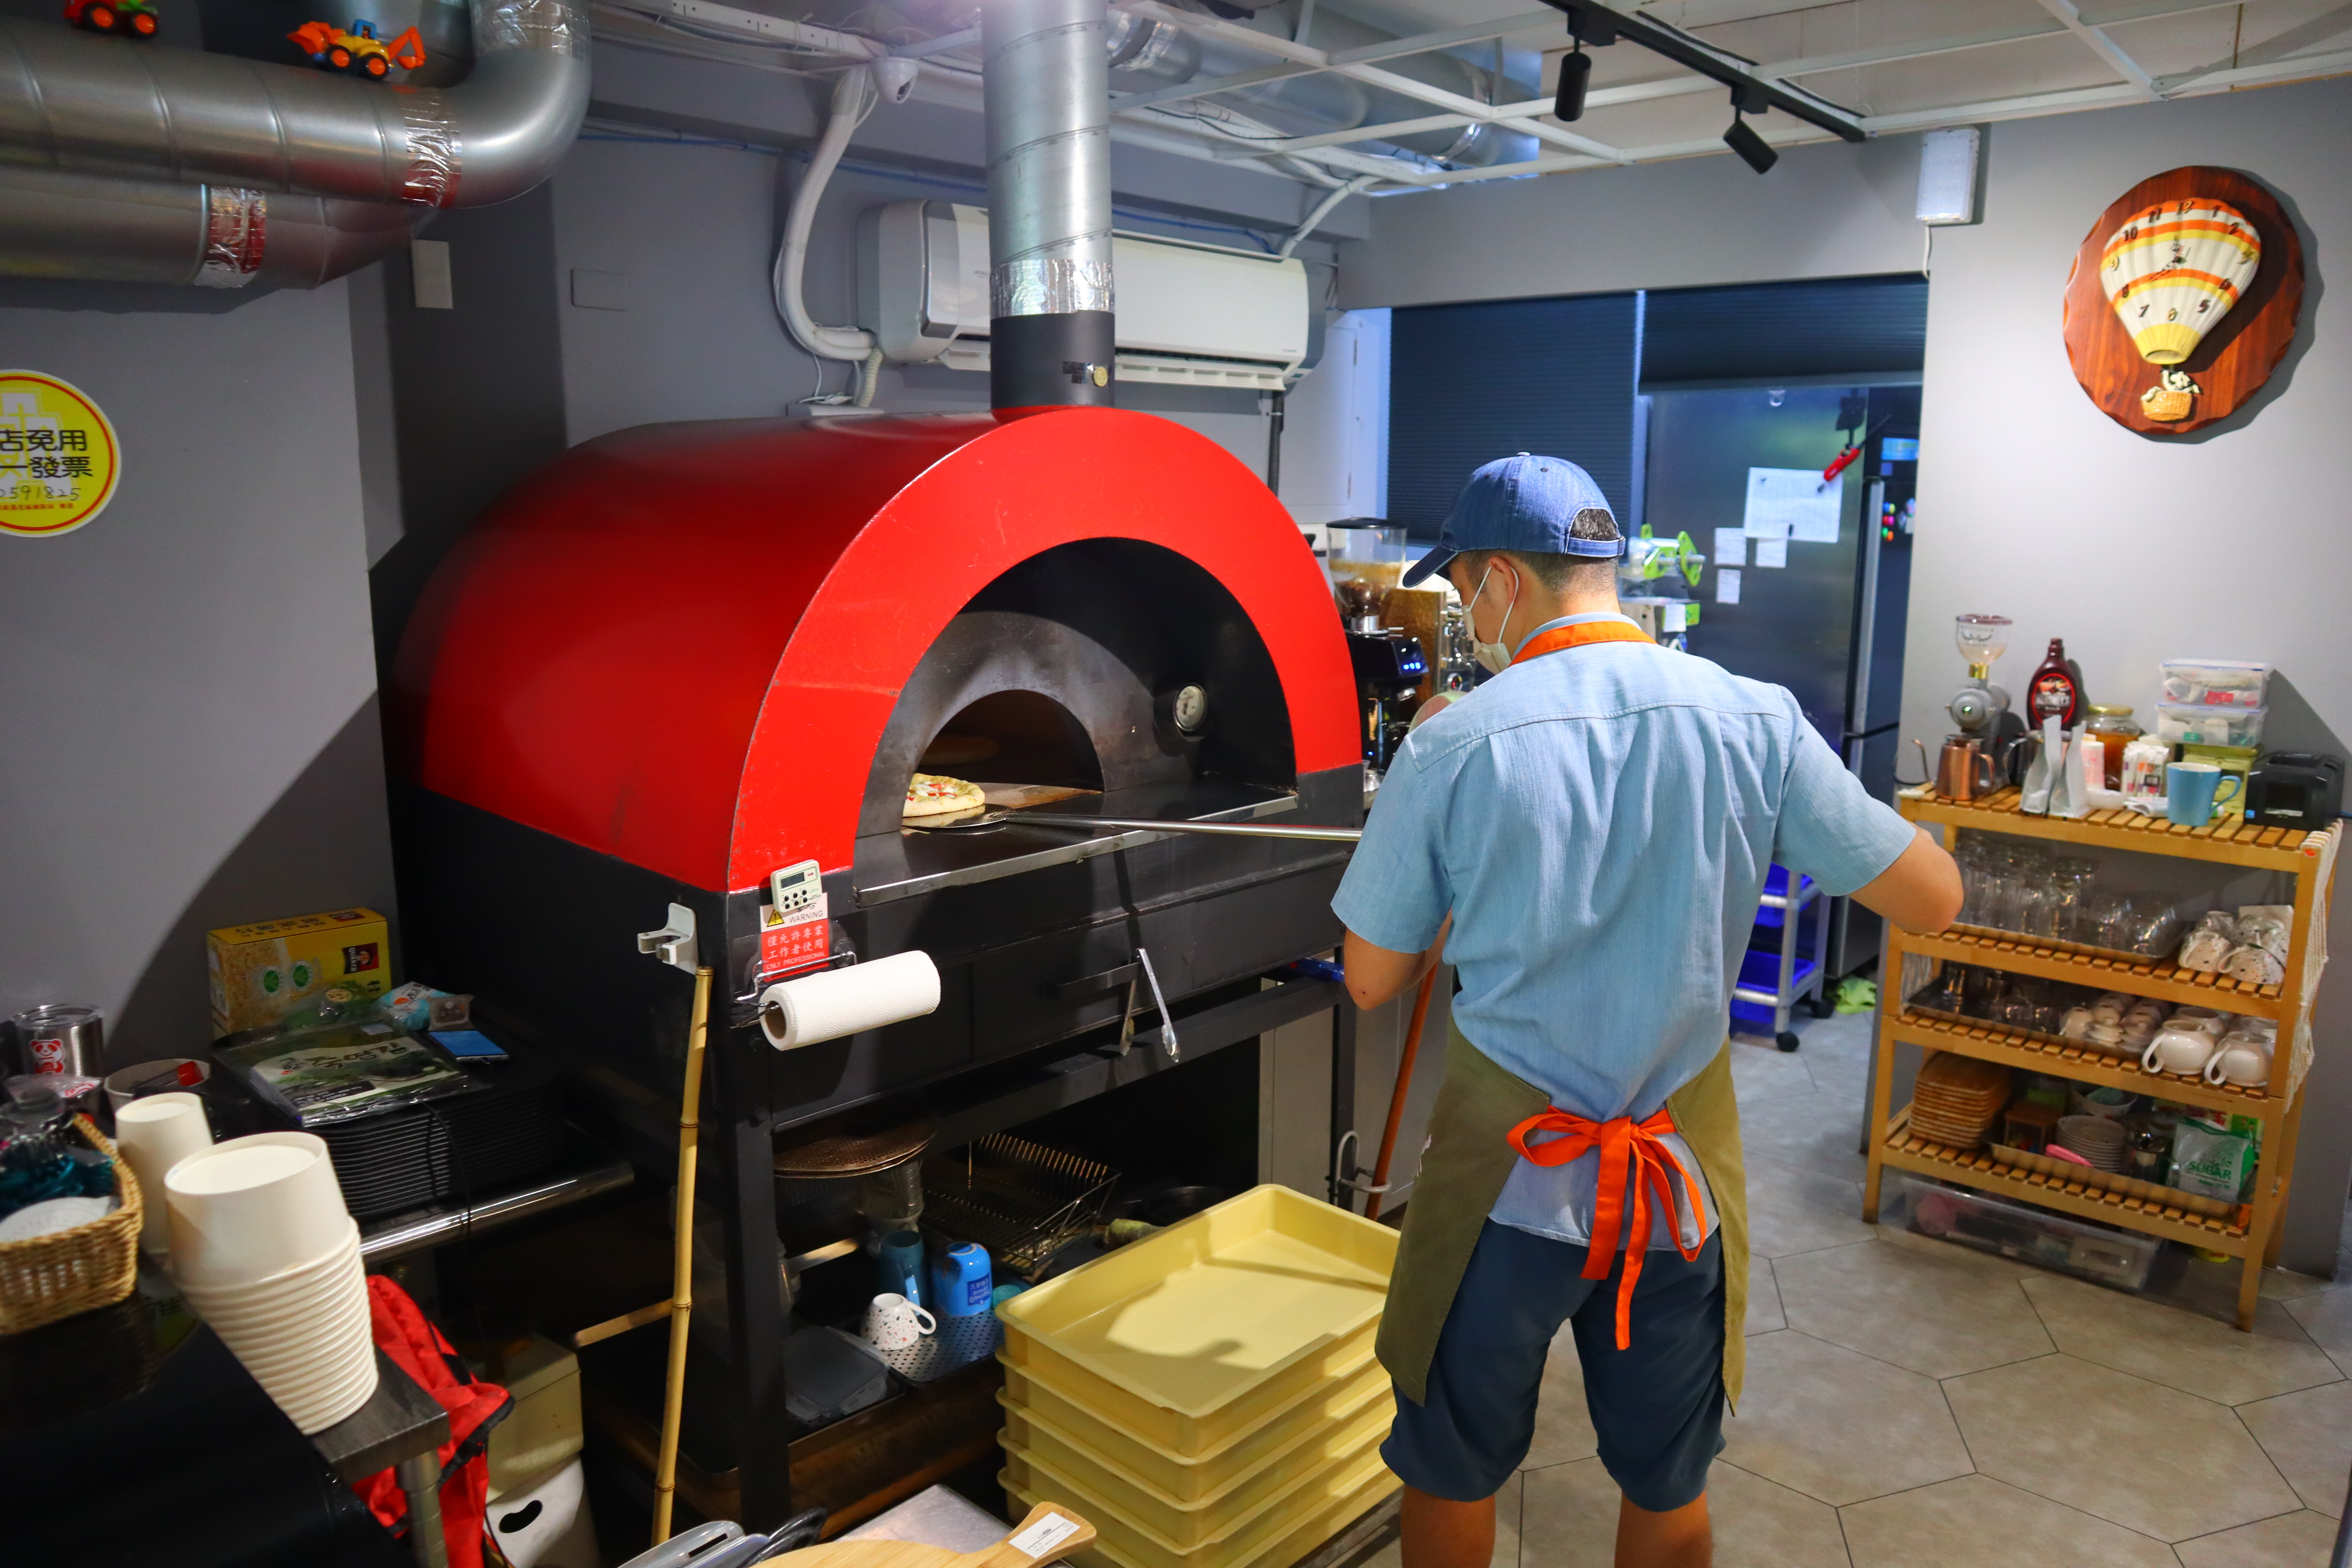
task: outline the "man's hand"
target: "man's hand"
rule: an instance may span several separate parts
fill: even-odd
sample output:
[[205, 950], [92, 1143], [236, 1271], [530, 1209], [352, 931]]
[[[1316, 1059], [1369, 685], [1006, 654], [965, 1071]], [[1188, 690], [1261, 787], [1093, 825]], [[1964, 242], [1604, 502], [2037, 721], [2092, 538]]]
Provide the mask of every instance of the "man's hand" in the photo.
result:
[[1350, 930], [1346, 932], [1342, 954], [1346, 984], [1351, 997], [1361, 1009], [1378, 1008], [1416, 984], [1439, 961], [1452, 923], [1449, 913], [1431, 948], [1421, 953], [1400, 952], [1375, 945]]
[[1965, 894], [1956, 860], [1924, 828], [1887, 869], [1853, 894], [1855, 900], [1906, 931], [1928, 935], [1946, 930], [1958, 917]]

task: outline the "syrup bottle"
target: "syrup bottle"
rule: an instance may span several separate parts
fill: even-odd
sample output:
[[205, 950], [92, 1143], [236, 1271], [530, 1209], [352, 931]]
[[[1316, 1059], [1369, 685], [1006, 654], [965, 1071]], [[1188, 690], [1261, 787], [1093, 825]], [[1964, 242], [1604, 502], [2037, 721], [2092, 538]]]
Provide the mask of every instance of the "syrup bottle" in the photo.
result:
[[2034, 731], [2039, 731], [2047, 718], [2057, 717], [2063, 730], [2074, 728], [2083, 711], [2080, 678], [2064, 653], [2062, 638], [2053, 637], [2045, 660], [2031, 678], [2027, 690], [2028, 719]]

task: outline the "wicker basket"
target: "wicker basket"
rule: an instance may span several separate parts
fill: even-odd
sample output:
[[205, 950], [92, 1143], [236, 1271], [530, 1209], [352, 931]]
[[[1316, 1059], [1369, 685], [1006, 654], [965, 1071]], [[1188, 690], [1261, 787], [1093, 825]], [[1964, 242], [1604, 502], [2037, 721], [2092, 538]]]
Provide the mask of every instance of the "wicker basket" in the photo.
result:
[[136, 1286], [138, 1243], [143, 1219], [142, 1193], [129, 1164], [86, 1116], [75, 1116], [72, 1125], [84, 1141], [111, 1159], [119, 1206], [108, 1215], [72, 1228], [19, 1241], [0, 1243], [0, 1333], [19, 1333], [124, 1300]]

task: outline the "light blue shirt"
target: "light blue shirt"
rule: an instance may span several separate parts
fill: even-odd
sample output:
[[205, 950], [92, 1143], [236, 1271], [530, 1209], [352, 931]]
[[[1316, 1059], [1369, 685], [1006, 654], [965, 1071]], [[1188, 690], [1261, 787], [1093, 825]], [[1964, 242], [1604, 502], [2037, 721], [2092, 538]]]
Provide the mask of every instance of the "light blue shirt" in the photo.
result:
[[[1914, 839], [1914, 830], [1842, 765], [1786, 689], [1731, 675], [1707, 660], [1645, 643], [1610, 641], [1556, 651], [1511, 667], [1411, 733], [1387, 775], [1332, 908], [1349, 930], [1382, 949], [1425, 951], [1449, 911], [1454, 916], [1445, 955], [1461, 980], [1453, 1016], [1469, 1042], [1568, 1111], [1598, 1121], [1652, 1115], [1723, 1048], [1732, 987], [1772, 862], [1811, 875], [1830, 894], [1847, 894], [1883, 873]], [[1490, 1215], [1497, 1222], [1581, 1245], [1590, 1237], [1598, 1153], [1551, 1168], [1518, 1161]], [[1692, 1215], [1676, 1181], [1676, 1227], [1694, 1247], [1716, 1224], [1711, 1203]], [[1698, 1166], [1677, 1137], [1669, 1145], [1696, 1177]], [[1675, 1242], [1663, 1222], [1652, 1230], [1653, 1247]], [[1581, 615], [1549, 626], [1623, 616]]]

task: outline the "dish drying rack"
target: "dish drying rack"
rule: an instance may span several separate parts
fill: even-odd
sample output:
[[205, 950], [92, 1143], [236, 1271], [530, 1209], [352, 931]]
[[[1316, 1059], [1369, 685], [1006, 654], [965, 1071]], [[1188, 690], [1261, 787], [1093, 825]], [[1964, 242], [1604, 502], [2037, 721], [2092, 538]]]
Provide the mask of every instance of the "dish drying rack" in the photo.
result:
[[976, 1242], [989, 1252], [997, 1279], [1034, 1275], [1060, 1246], [1098, 1226], [1118, 1175], [1111, 1168], [1078, 1155], [1003, 1133], [985, 1136], [957, 1151], [931, 1155], [924, 1164], [925, 1226], [956, 1240]]

